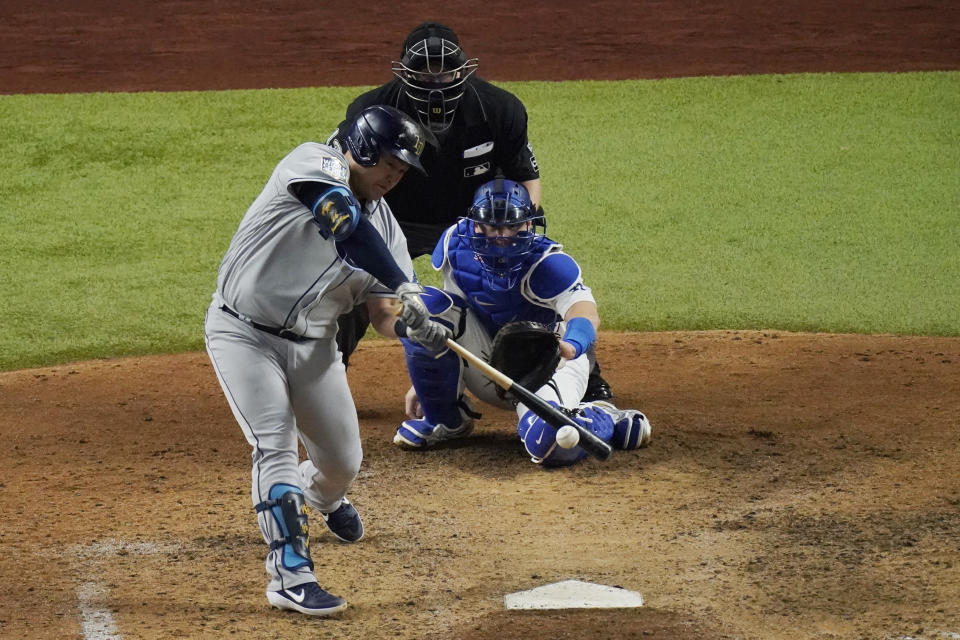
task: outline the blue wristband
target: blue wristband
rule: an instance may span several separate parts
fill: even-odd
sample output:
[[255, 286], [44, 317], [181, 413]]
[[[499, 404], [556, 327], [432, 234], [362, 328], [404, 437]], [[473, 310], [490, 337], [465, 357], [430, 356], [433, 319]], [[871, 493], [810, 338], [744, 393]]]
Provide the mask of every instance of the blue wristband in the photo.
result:
[[570, 343], [574, 345], [576, 349], [575, 358], [583, 354], [594, 342], [596, 338], [596, 331], [591, 321], [584, 317], [575, 317], [566, 323], [566, 330], [562, 340]]

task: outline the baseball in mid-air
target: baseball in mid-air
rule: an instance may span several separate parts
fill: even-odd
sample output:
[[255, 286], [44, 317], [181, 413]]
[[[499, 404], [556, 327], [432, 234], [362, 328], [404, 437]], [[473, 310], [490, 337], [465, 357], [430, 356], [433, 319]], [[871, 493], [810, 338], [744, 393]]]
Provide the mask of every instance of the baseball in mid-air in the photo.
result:
[[575, 447], [579, 442], [579, 433], [574, 427], [567, 425], [559, 429], [556, 436], [556, 441], [559, 446], [568, 449]]

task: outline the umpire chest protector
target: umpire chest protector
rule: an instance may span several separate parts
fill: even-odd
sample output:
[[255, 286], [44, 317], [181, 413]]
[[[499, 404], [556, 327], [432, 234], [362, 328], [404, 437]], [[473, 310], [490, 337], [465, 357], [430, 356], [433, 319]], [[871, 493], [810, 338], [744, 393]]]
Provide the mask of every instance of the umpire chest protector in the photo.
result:
[[[456, 232], [470, 221], [462, 221], [447, 231], [432, 256], [432, 265], [438, 270], [442, 268], [445, 261], [449, 262], [454, 281], [468, 299], [470, 307], [490, 334], [494, 335], [502, 325], [521, 319], [552, 325], [561, 319], [554, 309], [528, 295], [545, 301], [555, 297], [576, 284], [579, 278], [579, 269], [573, 260], [559, 251], [561, 246], [544, 237], [539, 239], [533, 251], [525, 257], [524, 273], [518, 286], [508, 288], [505, 281], [487, 274], [468, 242]], [[569, 262], [573, 268], [567, 268]]]
[[[428, 145], [420, 158], [429, 178], [409, 170], [389, 195], [388, 201], [395, 216], [400, 222], [447, 226], [469, 208], [477, 188], [494, 177], [498, 169], [518, 182], [539, 178], [539, 172], [526, 135], [527, 114], [523, 105], [515, 96], [479, 78], [473, 77], [465, 84], [465, 92], [452, 125], [442, 138], [439, 148]], [[406, 112], [410, 112], [400, 82], [395, 80], [356, 98], [348, 109], [348, 120], [368, 105], [387, 104]]]

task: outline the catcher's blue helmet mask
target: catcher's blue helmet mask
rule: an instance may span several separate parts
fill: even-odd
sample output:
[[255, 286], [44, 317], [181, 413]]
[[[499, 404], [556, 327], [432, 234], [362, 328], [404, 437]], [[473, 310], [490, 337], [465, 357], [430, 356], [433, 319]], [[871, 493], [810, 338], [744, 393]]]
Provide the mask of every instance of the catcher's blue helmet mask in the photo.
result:
[[353, 123], [346, 137], [347, 146], [354, 160], [362, 166], [375, 166], [379, 161], [382, 152], [392, 155], [426, 175], [420, 159], [426, 143], [435, 144], [434, 138], [409, 116], [393, 107], [385, 105], [374, 105], [362, 110]]
[[506, 287], [513, 287], [524, 266], [523, 258], [532, 252], [538, 239], [543, 237], [546, 224], [541, 210], [534, 206], [525, 187], [516, 181], [497, 179], [484, 184], [475, 191], [474, 201], [465, 218], [473, 224], [468, 225], [467, 238], [470, 246], [479, 259], [486, 274], [495, 278], [506, 279]]

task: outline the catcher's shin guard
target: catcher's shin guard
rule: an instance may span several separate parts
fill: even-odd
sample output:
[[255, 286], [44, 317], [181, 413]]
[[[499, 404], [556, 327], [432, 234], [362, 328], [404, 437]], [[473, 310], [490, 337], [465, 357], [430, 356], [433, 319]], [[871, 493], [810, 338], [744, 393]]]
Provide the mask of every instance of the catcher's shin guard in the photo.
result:
[[309, 544], [309, 526], [303, 494], [301, 488], [286, 484], [279, 483], [272, 486], [268, 495], [269, 499], [255, 506], [258, 514], [264, 511], [269, 511], [280, 530], [282, 538], [270, 542], [271, 550], [279, 550], [283, 567], [289, 570], [295, 570], [305, 566], [312, 570], [314, 566], [310, 555]]
[[407, 368], [414, 388], [417, 394], [425, 418], [433, 425], [443, 425], [451, 429], [456, 429], [464, 419], [459, 402], [462, 370], [462, 362], [458, 355], [450, 349], [437, 357], [422, 346], [407, 339], [403, 339]]
[[[547, 466], [570, 466], [588, 455], [581, 447], [577, 446], [567, 449], [559, 446], [556, 442], [557, 429], [529, 410], [518, 422], [518, 434], [533, 462]], [[610, 442], [613, 435], [613, 421], [610, 415], [598, 408], [587, 405], [572, 411], [561, 409], [567, 413], [579, 424], [585, 427], [606, 442]]]

